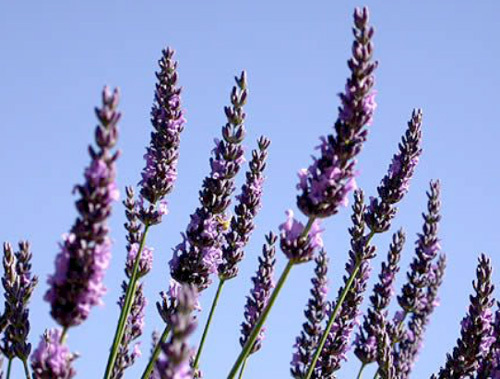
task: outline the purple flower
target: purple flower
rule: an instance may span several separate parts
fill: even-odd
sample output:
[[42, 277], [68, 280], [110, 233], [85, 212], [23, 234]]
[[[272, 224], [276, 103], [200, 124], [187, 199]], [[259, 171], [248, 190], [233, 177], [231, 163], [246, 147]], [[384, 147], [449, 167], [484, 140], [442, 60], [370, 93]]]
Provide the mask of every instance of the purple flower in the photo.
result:
[[328, 272], [328, 257], [326, 251], [322, 250], [315, 259], [316, 262], [315, 275], [312, 280], [311, 297], [308, 302], [307, 307], [304, 313], [307, 319], [303, 326], [300, 335], [296, 338], [296, 342], [294, 346], [296, 350], [293, 355], [291, 366], [291, 373], [294, 378], [300, 379], [306, 376], [306, 371], [314, 353], [318, 346], [323, 329], [322, 324], [326, 316], [328, 305], [327, 299], [328, 287], [327, 270]]
[[142, 172], [141, 189], [141, 197], [149, 202], [149, 207], [141, 203], [141, 218], [145, 223], [154, 224], [161, 222], [161, 216], [167, 213], [165, 198], [172, 190], [177, 177], [177, 165], [179, 157], [180, 137], [185, 125], [184, 111], [181, 106], [181, 89], [178, 85], [177, 62], [173, 58], [175, 51], [167, 47], [162, 53], [162, 57], [159, 61], [160, 70], [156, 74], [157, 79], [154, 103], [151, 112], [151, 122], [154, 130], [151, 134], [151, 141], [144, 157], [147, 164]]
[[311, 225], [309, 231], [305, 234], [305, 226], [294, 218], [293, 210], [286, 211], [287, 219], [284, 223], [279, 226], [280, 233], [280, 247], [288, 259], [292, 260], [296, 263], [301, 263], [309, 261], [314, 258], [314, 252], [322, 248], [323, 244], [321, 234], [323, 230], [320, 227], [320, 220], [314, 220]]
[[241, 190], [240, 194], [235, 197], [238, 201], [234, 209], [235, 217], [231, 218], [229, 230], [225, 234], [225, 242], [222, 249], [223, 262], [218, 268], [220, 278], [226, 280], [236, 277], [238, 270], [237, 264], [244, 258], [244, 248], [247, 244], [251, 234], [255, 227], [254, 220], [261, 206], [262, 189], [264, 181], [264, 171], [266, 167], [267, 150], [271, 142], [262, 135], [258, 141], [258, 149], [252, 150], [252, 158], [249, 164], [250, 169], [246, 174], [246, 181]]
[[399, 262], [405, 241], [405, 236], [404, 231], [400, 230], [394, 234], [392, 240], [387, 257], [387, 260], [382, 263], [382, 267], [379, 276], [379, 281], [375, 284], [370, 301], [371, 305], [368, 309], [359, 332], [354, 343], [355, 347], [354, 352], [363, 364], [368, 364], [376, 361], [378, 348], [376, 334], [377, 336], [377, 329], [385, 319], [387, 315], [387, 309], [389, 305], [394, 291], [393, 286], [397, 272], [399, 271]]
[[497, 303], [497, 308], [492, 326], [493, 329], [492, 336], [493, 341], [490, 346], [487, 354], [484, 359], [481, 363], [478, 371], [477, 378], [487, 378], [500, 379], [500, 303]]
[[[275, 266], [275, 245], [277, 238], [271, 231], [266, 237], [266, 244], [264, 244], [262, 251], [262, 257], [258, 257], [259, 263], [259, 267], [254, 277], [252, 277], [253, 287], [247, 299], [244, 312], [245, 320], [241, 326], [241, 330], [240, 345], [244, 347], [255, 325], [268, 303], [272, 291], [275, 286], [274, 276]], [[264, 338], [265, 328], [262, 328], [250, 351], [250, 355], [256, 352], [261, 348], [262, 342]]]
[[[369, 238], [365, 233], [365, 222], [363, 216], [366, 210], [364, 203], [364, 196], [362, 190], [356, 190], [354, 193], [353, 215], [352, 216], [353, 225], [349, 230], [351, 237], [351, 248], [349, 252], [349, 260], [345, 267], [346, 273], [343, 278], [344, 286], [339, 289], [338, 296], [338, 300], [346, 285], [358, 266], [357, 273], [354, 278], [352, 285], [339, 309], [337, 316], [329, 333], [326, 342], [316, 366], [313, 377], [317, 379], [322, 378], [333, 378], [336, 370], [340, 369], [342, 362], [346, 360], [346, 356], [349, 346], [350, 337], [354, 328], [358, 325], [359, 310], [363, 299], [363, 295], [366, 289], [371, 269], [370, 266], [370, 261], [375, 255], [375, 248], [369, 244]], [[331, 317], [335, 304], [331, 304], [329, 308], [329, 317]]]
[[200, 193], [200, 206], [193, 214], [182, 243], [174, 249], [174, 256], [170, 262], [171, 276], [179, 282], [195, 285], [199, 291], [206, 289], [211, 283], [210, 275], [217, 272], [219, 265], [223, 263], [222, 256], [222, 250], [227, 223], [225, 213], [230, 203], [232, 194], [235, 188], [234, 180], [244, 160], [244, 152], [241, 144], [245, 134], [244, 122], [246, 116], [243, 109], [247, 97], [246, 82], [246, 75], [243, 71], [240, 77], [235, 78], [237, 84], [233, 89], [231, 95], [231, 107], [225, 107], [227, 122], [222, 129], [223, 140], [216, 140], [216, 146], [212, 153], [212, 157], [210, 161], [211, 173], [203, 180], [203, 187]]
[[346, 206], [348, 193], [356, 187], [354, 178], [356, 174], [355, 170], [356, 158], [367, 138], [368, 131], [365, 127], [371, 123], [376, 106], [375, 99], [375, 93], [372, 89], [374, 82], [374, 77], [373, 73], [377, 66], [377, 62], [372, 62], [373, 46], [371, 40], [375, 31], [368, 23], [369, 17], [367, 8], [355, 10], [354, 17], [355, 28], [353, 29], [355, 38], [352, 50], [353, 55], [347, 62], [352, 75], [347, 81], [345, 88], [345, 93], [340, 94], [341, 104], [339, 111], [339, 116], [334, 127], [336, 134], [322, 137], [320, 146], [321, 156], [314, 159], [313, 163], [307, 168], [299, 171], [299, 183], [297, 187], [301, 192], [297, 198], [297, 205], [304, 215], [323, 218], [337, 213], [340, 206]]
[[121, 115], [116, 111], [119, 96], [116, 90], [112, 93], [106, 87], [103, 92], [102, 108], [95, 110], [100, 123], [97, 127], [95, 134], [96, 138], [97, 150], [90, 146], [89, 151], [91, 159], [91, 163], [85, 171], [85, 180], [84, 184], [76, 186], [75, 190], [81, 196], [76, 205], [79, 215], [69, 233], [63, 238], [63, 242], [60, 246], [61, 251], [56, 258], [56, 273], [48, 277], [49, 288], [44, 299], [51, 303], [51, 315], [61, 326], [68, 327], [79, 325], [88, 317], [91, 307], [101, 304], [101, 298], [105, 291], [102, 281], [111, 255], [111, 242], [107, 222], [111, 212], [111, 203], [117, 199], [118, 195], [115, 182], [115, 164], [118, 154], [112, 151], [116, 143], [118, 134], [117, 124]]
[[0, 320], [0, 331], [5, 329], [1, 351], [10, 361], [16, 356], [25, 362], [28, 358], [31, 351], [31, 345], [28, 341], [28, 335], [30, 330], [29, 313], [28, 304], [34, 289], [38, 282], [38, 278], [31, 273], [31, 261], [32, 255], [30, 251], [30, 244], [26, 241], [19, 242], [19, 250], [14, 253], [12, 246], [8, 243], [4, 243], [4, 255], [3, 259], [4, 273], [2, 280], [4, 290], [5, 304], [4, 311]]
[[397, 211], [395, 204], [402, 200], [409, 188], [409, 184], [422, 151], [421, 147], [422, 131], [421, 133], [422, 119], [422, 111], [418, 109], [414, 109], [406, 131], [399, 145], [399, 152], [394, 155], [387, 174], [385, 175], [377, 189], [378, 193], [378, 198], [371, 198], [369, 207], [365, 215], [367, 224], [372, 231], [379, 233], [386, 231], [390, 228], [391, 222], [395, 216]]
[[473, 283], [475, 293], [470, 298], [470, 303], [468, 312], [461, 324], [461, 334], [453, 351], [452, 354], [448, 354], [446, 364], [440, 371], [437, 377], [441, 379], [448, 378], [454, 378], [473, 377], [479, 367], [480, 363], [486, 356], [492, 343], [496, 340], [494, 337], [492, 308], [494, 301], [492, 295], [494, 288], [491, 279], [492, 268], [490, 259], [486, 255], [482, 254], [479, 259], [476, 273], [477, 279]]
[[168, 324], [172, 327], [171, 337], [166, 343], [162, 344], [162, 352], [157, 362], [153, 376], [156, 379], [193, 379], [193, 371], [189, 365], [189, 361], [191, 354], [191, 350], [187, 343], [187, 339], [192, 333], [196, 326], [195, 320], [191, 314], [197, 303], [197, 299], [198, 295], [196, 289], [192, 286], [183, 284], [177, 294], [177, 300], [176, 311], [169, 316]]
[[[145, 276], [152, 268], [153, 262], [153, 249], [146, 246], [143, 246], [140, 258], [138, 273], [139, 277]], [[126, 265], [126, 272], [128, 277], [132, 277], [133, 268], [137, 254], [139, 250], [140, 245], [137, 243], [133, 243], [130, 247], [127, 258]]]
[[46, 331], [42, 337], [38, 346], [33, 353], [31, 357], [31, 364], [33, 372], [33, 377], [36, 379], [68, 379], [73, 378], [76, 374], [76, 372], [72, 366], [72, 362], [77, 358], [77, 355], [70, 352], [69, 348], [61, 342], [62, 333], [60, 329], [51, 329]]

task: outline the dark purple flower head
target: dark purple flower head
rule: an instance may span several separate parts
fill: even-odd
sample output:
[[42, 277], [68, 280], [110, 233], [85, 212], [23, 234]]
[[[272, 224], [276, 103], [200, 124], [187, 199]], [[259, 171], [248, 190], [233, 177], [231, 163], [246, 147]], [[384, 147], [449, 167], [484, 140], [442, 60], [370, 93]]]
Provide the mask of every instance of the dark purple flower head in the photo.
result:
[[189, 361], [191, 354], [191, 350], [187, 343], [187, 339], [193, 332], [196, 326], [192, 313], [198, 301], [198, 294], [195, 288], [189, 285], [182, 285], [180, 288], [176, 297], [177, 301], [176, 312], [171, 314], [168, 321], [172, 329], [170, 340], [162, 345], [162, 353], [156, 363], [155, 371], [152, 377], [162, 379], [193, 379], [193, 371], [190, 366]]
[[438, 258], [436, 263], [432, 265], [429, 285], [425, 288], [425, 307], [418, 313], [412, 313], [406, 329], [402, 327], [405, 316], [405, 312], [397, 312], [394, 320], [391, 326], [391, 339], [396, 345], [394, 352], [394, 364], [398, 377], [405, 379], [409, 377], [415, 361], [421, 348], [425, 330], [427, 325], [434, 310], [439, 304], [438, 295], [438, 291], [443, 281], [446, 265], [446, 256], [442, 253]]
[[306, 169], [299, 171], [299, 183], [297, 187], [301, 192], [297, 198], [297, 204], [299, 208], [305, 215], [324, 218], [337, 213], [340, 206], [346, 206], [348, 193], [357, 186], [354, 179], [355, 175], [356, 156], [360, 153], [363, 144], [366, 140], [368, 132], [365, 127], [371, 123], [376, 105], [374, 98], [376, 93], [372, 90], [374, 83], [374, 71], [378, 64], [372, 61], [373, 47], [371, 40], [375, 31], [369, 24], [369, 17], [367, 8], [355, 10], [354, 17], [354, 41], [352, 49], [353, 56], [347, 62], [352, 75], [347, 81], [344, 93], [340, 94], [341, 104], [339, 111], [339, 116], [335, 124], [335, 135], [330, 135], [321, 139], [320, 151], [322, 155], [318, 158], [314, 158], [314, 162]]
[[178, 63], [173, 59], [174, 50], [166, 47], [159, 62], [160, 69], [156, 74], [157, 79], [154, 103], [151, 112], [151, 120], [154, 130], [151, 134], [151, 141], [144, 157], [147, 164], [142, 172], [141, 189], [141, 198], [147, 200], [148, 205], [141, 203], [140, 216], [144, 223], [153, 224], [161, 222], [161, 216], [167, 212], [165, 198], [172, 190], [177, 177], [177, 165], [179, 156], [180, 136], [184, 128], [185, 120], [180, 98], [181, 90], [177, 83], [178, 79], [177, 68]]
[[17, 357], [24, 361], [29, 357], [31, 350], [31, 345], [28, 341], [28, 335], [30, 330], [29, 313], [28, 304], [34, 289], [38, 282], [38, 278], [31, 273], [31, 261], [32, 255], [30, 251], [30, 244], [26, 241], [19, 242], [19, 250], [14, 253], [12, 246], [8, 243], [4, 243], [4, 255], [3, 259], [4, 275], [2, 278], [2, 283], [5, 291], [4, 295], [5, 299], [5, 307], [0, 321], [1, 329], [5, 329], [1, 350], [4, 356], [10, 359]]
[[227, 222], [225, 213], [230, 203], [232, 194], [235, 188], [234, 180], [244, 160], [244, 152], [241, 144], [245, 135], [245, 129], [244, 124], [246, 116], [243, 109], [247, 97], [246, 80], [246, 75], [243, 71], [240, 77], [235, 77], [237, 85], [233, 89], [231, 95], [231, 107], [225, 107], [227, 122], [222, 129], [223, 140], [217, 140], [210, 162], [212, 172], [203, 180], [203, 187], [200, 193], [200, 206], [193, 214], [182, 243], [174, 249], [174, 255], [170, 263], [171, 275], [177, 282], [195, 285], [199, 291], [206, 289], [211, 283], [210, 275], [217, 272], [218, 267], [222, 262], [222, 249]]
[[[346, 273], [343, 278], [344, 284], [339, 290], [338, 297], [339, 298], [350, 278], [357, 268], [358, 268], [350, 289], [347, 293], [328, 336], [325, 346], [315, 369], [315, 378], [327, 378], [334, 377], [334, 373], [341, 367], [342, 362], [346, 360], [346, 356], [349, 346], [350, 337], [355, 326], [358, 325], [358, 317], [360, 312], [360, 308], [371, 270], [370, 265], [370, 261], [375, 255], [375, 248], [369, 244], [370, 237], [365, 234], [366, 225], [363, 216], [366, 210], [364, 202], [364, 196], [361, 190], [354, 191], [354, 199], [352, 220], [353, 225], [349, 230], [351, 237], [351, 248], [349, 252], [349, 260], [345, 267]], [[335, 304], [331, 304], [330, 309], [332, 313]]]
[[[111, 379], [118, 379], [122, 378], [126, 369], [134, 364], [137, 358], [142, 355], [140, 348], [140, 342], [135, 343], [131, 348], [131, 344], [142, 336], [144, 327], [145, 309], [147, 304], [147, 300], [144, 295], [143, 290], [143, 285], [141, 282], [136, 288], [136, 290], [130, 313], [127, 319], [124, 334], [121, 342], [118, 348], [117, 358], [111, 374]], [[120, 309], [124, 306], [125, 295], [128, 287], [128, 283], [124, 281], [122, 283], [122, 295], [117, 303]]]
[[287, 219], [284, 223], [279, 226], [280, 234], [280, 245], [281, 249], [286, 256], [295, 263], [301, 263], [313, 260], [315, 252], [323, 247], [323, 242], [321, 234], [323, 230], [320, 227], [320, 220], [314, 220], [311, 225], [307, 233], [303, 224], [294, 218], [293, 210], [286, 211]]
[[365, 216], [367, 224], [374, 232], [380, 233], [388, 230], [395, 215], [397, 210], [395, 204], [402, 200], [409, 188], [409, 184], [422, 151], [420, 146], [422, 137], [421, 127], [422, 123], [422, 111], [419, 109], [415, 109], [409, 122], [406, 132], [399, 145], [399, 152], [395, 154], [389, 168], [388, 172], [377, 189], [378, 193], [378, 198], [371, 198], [369, 206]]
[[107, 221], [111, 213], [111, 204], [118, 199], [118, 192], [115, 182], [115, 162], [118, 156], [113, 150], [117, 140], [118, 133], [117, 124], [120, 118], [120, 113], [116, 111], [119, 95], [116, 89], [113, 93], [106, 87], [103, 92], [102, 107], [95, 110], [100, 124], [96, 128], [96, 138], [97, 150], [90, 145], [89, 150], [91, 161], [89, 166], [85, 171], [85, 180], [84, 184], [76, 186], [75, 190], [81, 196], [76, 205], [79, 215], [69, 233], [64, 237], [60, 246], [61, 250], [56, 259], [56, 271], [48, 278], [49, 289], [45, 295], [45, 299], [51, 303], [51, 315], [61, 326], [68, 327], [79, 325], [87, 318], [92, 307], [101, 303], [101, 298], [105, 291], [103, 282], [104, 273], [108, 266], [111, 254], [111, 243]]
[[376, 336], [377, 329], [387, 314], [387, 310], [394, 292], [393, 287], [396, 275], [399, 270], [399, 262], [401, 257], [401, 253], [405, 242], [405, 235], [402, 229], [397, 232], [394, 234], [392, 240], [387, 257], [387, 260], [382, 263], [381, 271], [379, 275], [379, 280], [374, 287], [372, 296], [370, 296], [370, 307], [365, 315], [358, 335], [356, 336], [354, 352], [361, 362], [365, 364], [376, 362], [378, 349]]
[[492, 334], [493, 341], [490, 346], [488, 353], [482, 361], [478, 370], [477, 378], [485, 378], [500, 379], [500, 303], [497, 303], [497, 309], [495, 313], [494, 320], [492, 324], [493, 329]]
[[[247, 299], [244, 312], [245, 320], [241, 325], [241, 330], [240, 345], [244, 347], [255, 325], [268, 303], [272, 291], [275, 285], [274, 277], [275, 265], [275, 244], [278, 238], [271, 232], [266, 237], [266, 244], [263, 245], [262, 256], [258, 258], [259, 262], [259, 267], [254, 277], [252, 277], [253, 287]], [[252, 354], [258, 351], [261, 347], [265, 332], [265, 328], [262, 328], [250, 352]]]
[[328, 257], [325, 250], [321, 250], [315, 260], [316, 262], [315, 274], [312, 280], [313, 287], [310, 291], [311, 295], [304, 313], [307, 320], [303, 325], [300, 335], [296, 338], [295, 349], [291, 364], [291, 373], [294, 378], [300, 379], [305, 377], [308, 366], [319, 343], [323, 329], [322, 324], [326, 316], [328, 305], [327, 299], [328, 289], [328, 281], [327, 277], [328, 267]]
[[258, 141], [258, 149], [252, 150], [252, 158], [249, 163], [250, 169], [246, 174], [246, 181], [241, 190], [241, 193], [236, 197], [238, 201], [234, 209], [235, 216], [231, 218], [229, 230], [225, 234], [225, 243], [222, 250], [223, 263], [218, 268], [220, 278], [227, 280], [236, 277], [238, 270], [237, 264], [244, 258], [244, 250], [255, 227], [254, 220], [261, 206], [262, 189], [265, 178], [263, 174], [266, 167], [267, 151], [271, 141], [262, 135]]
[[42, 337], [38, 346], [33, 353], [31, 357], [31, 363], [34, 379], [71, 379], [77, 374], [72, 365], [73, 361], [77, 358], [76, 354], [71, 353], [69, 349], [61, 340], [62, 333], [60, 329], [51, 329], [46, 331]]
[[473, 377], [480, 365], [483, 359], [487, 356], [490, 347], [495, 340], [494, 336], [492, 307], [494, 302], [492, 295], [494, 288], [491, 278], [492, 270], [491, 261], [486, 255], [481, 254], [476, 271], [477, 279], [473, 282], [474, 294], [470, 296], [470, 303], [468, 312], [461, 324], [461, 333], [456, 345], [453, 350], [452, 354], [448, 354], [446, 364], [440, 371], [438, 375], [439, 379], [450, 378], [456, 378]]
[[382, 316], [378, 324], [374, 328], [376, 341], [377, 345], [376, 348], [377, 352], [376, 352], [378, 367], [378, 376], [382, 379], [391, 379], [396, 378], [396, 372], [393, 361], [392, 341], [388, 329], [387, 322], [385, 316]]
[[416, 255], [410, 266], [411, 271], [407, 274], [408, 280], [402, 289], [402, 294], [398, 297], [398, 301], [402, 309], [407, 313], [419, 313], [426, 307], [426, 297], [424, 289], [429, 285], [431, 281], [432, 263], [440, 251], [440, 245], [438, 235], [438, 228], [441, 217], [440, 212], [440, 185], [439, 181], [434, 181], [430, 183], [430, 190], [427, 194], [428, 198], [427, 212], [422, 215], [424, 219], [424, 223], [422, 231], [418, 236], [415, 251]]

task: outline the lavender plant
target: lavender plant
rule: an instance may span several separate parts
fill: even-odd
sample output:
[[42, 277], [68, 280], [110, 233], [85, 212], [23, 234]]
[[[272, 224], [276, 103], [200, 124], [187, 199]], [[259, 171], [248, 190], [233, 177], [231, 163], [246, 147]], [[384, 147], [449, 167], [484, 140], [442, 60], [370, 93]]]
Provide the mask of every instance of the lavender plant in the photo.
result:
[[[333, 132], [320, 138], [319, 152], [308, 167], [299, 171], [296, 204], [304, 222], [289, 209], [278, 233], [267, 234], [245, 307], [239, 342], [241, 349], [226, 378], [243, 378], [250, 356], [261, 349], [269, 315], [293, 267], [315, 261], [309, 300], [303, 313], [306, 319], [294, 344], [290, 372], [295, 379], [334, 379], [349, 356], [350, 345], [361, 364], [357, 378], [361, 379], [365, 366], [376, 365], [376, 377], [383, 379], [407, 379], [421, 350], [426, 328], [439, 301], [438, 294], [446, 269], [446, 256], [442, 253], [438, 227], [441, 220], [440, 181], [431, 181], [422, 231], [417, 236], [414, 256], [399, 294], [394, 289], [406, 238], [402, 228], [394, 233], [364, 314], [362, 306], [376, 255], [374, 236], [390, 231], [397, 214], [397, 206], [407, 193], [422, 152], [422, 110], [415, 109], [387, 172], [376, 189], [377, 195], [367, 199], [356, 183], [358, 157], [368, 136], [368, 127], [373, 123], [375, 108], [374, 74], [378, 64], [373, 58], [374, 29], [370, 26], [368, 8], [354, 11], [352, 55], [347, 62], [350, 73], [342, 93]], [[230, 105], [224, 108], [226, 121], [211, 153], [209, 174], [203, 180], [198, 204], [169, 263], [170, 280], [156, 305], [163, 324], [163, 333], [154, 333], [151, 354], [142, 374], [142, 379], [201, 379], [200, 360], [225, 283], [241, 275], [239, 267], [248, 252], [248, 245], [261, 209], [270, 140], [262, 135], [252, 153], [240, 192], [235, 196], [237, 177], [245, 162], [246, 106], [248, 95], [246, 72], [241, 72], [230, 95]], [[81, 324], [88, 318], [93, 307], [102, 303], [105, 292], [103, 278], [110, 261], [112, 242], [108, 225], [113, 202], [117, 200], [116, 169], [119, 113], [117, 109], [120, 94], [105, 87], [102, 97], [102, 107], [95, 109], [99, 123], [95, 130], [95, 144], [89, 147], [90, 163], [85, 170], [83, 183], [75, 186], [77, 217], [68, 234], [64, 235], [45, 297], [50, 304], [50, 314], [59, 327], [46, 329], [33, 353], [29, 342], [30, 320], [29, 304], [38, 279], [32, 272], [30, 244], [22, 241], [16, 253], [8, 242], [4, 246], [2, 285], [4, 289], [5, 306], [0, 318], [1, 354], [7, 362], [6, 378], [10, 379], [15, 357], [22, 361], [26, 379], [70, 379], [77, 375], [73, 362], [79, 357], [67, 345], [68, 330]], [[126, 249], [122, 293], [117, 301], [120, 311], [104, 374], [105, 379], [126, 377], [127, 369], [139, 361], [147, 300], [145, 294], [146, 280], [152, 269], [154, 248], [146, 240], [151, 227], [161, 224], [168, 211], [167, 197], [174, 189], [180, 155], [180, 138], [186, 124], [173, 49], [166, 48], [160, 58], [151, 117], [152, 131], [138, 185], [125, 187]], [[492, 261], [483, 254], [479, 259], [468, 312], [461, 324], [460, 336], [442, 368], [431, 378], [500, 378], [500, 302], [495, 310]], [[338, 263], [324, 244], [324, 220], [346, 208], [351, 191], [354, 198], [349, 232], [350, 246], [341, 285], [333, 299], [328, 298], [328, 275], [330, 262]], [[201, 313], [200, 298], [215, 279], [219, 281], [197, 348], [192, 348], [188, 341], [195, 330]], [[276, 248], [278, 243], [284, 257], [284, 270], [275, 282]], [[394, 297], [399, 310], [391, 317], [389, 310]], [[350, 339], [359, 325], [354, 344]]]

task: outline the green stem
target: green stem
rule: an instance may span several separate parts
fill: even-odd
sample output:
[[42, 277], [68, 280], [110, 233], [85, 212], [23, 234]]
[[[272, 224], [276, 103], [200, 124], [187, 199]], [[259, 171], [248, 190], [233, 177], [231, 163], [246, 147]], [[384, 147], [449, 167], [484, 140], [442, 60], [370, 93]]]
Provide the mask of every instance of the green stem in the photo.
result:
[[237, 378], [241, 379], [243, 378], [243, 374], [246, 367], [246, 366], [248, 359], [247, 357], [243, 363], [241, 367], [240, 374], [239, 372], [239, 377]]
[[8, 362], [8, 366], [7, 370], [6, 379], [10, 379], [11, 370], [12, 362], [12, 358], [10, 358]]
[[237, 374], [239, 368], [241, 364], [245, 361], [254, 345], [255, 341], [271, 310], [277, 297], [281, 290], [294, 264], [293, 260], [289, 260], [283, 272], [280, 277], [276, 286], [269, 299], [268, 303], [264, 309], [262, 313], [258, 319], [245, 345], [240, 353], [229, 374], [227, 379], [233, 379]]
[[171, 326], [168, 324], [165, 328], [160, 338], [160, 339], [156, 345], [151, 356], [151, 358], [141, 378], [142, 379], [149, 379], [153, 371], [155, 363], [161, 351], [161, 345], [166, 342], [166, 340], [171, 329]]
[[30, 375], [29, 369], [28, 365], [27, 360], [25, 357], [23, 360], [22, 358], [24, 368], [25, 376], [26, 374], [26, 379], [30, 379], [31, 378]]
[[[327, 326], [322, 335], [319, 345], [316, 350], [306, 375], [304, 379], [310, 379], [316, 366], [316, 364], [323, 349], [332, 327], [335, 320], [348, 293], [349, 292], [362, 264], [362, 260], [359, 260], [356, 264], [353, 271], [350, 276], [341, 294], [329, 319]], [[375, 233], [372, 230], [366, 239], [365, 246], [369, 244]]]
[[65, 342], [65, 339], [69, 328], [66, 326], [64, 326], [61, 334], [60, 341], [61, 344]]
[[135, 297], [138, 278], [139, 265], [142, 251], [145, 245], [146, 238], [149, 228], [149, 224], [145, 224], [144, 232], [141, 239], [140, 244], [135, 260], [132, 274], [129, 281], [123, 305], [115, 333], [114, 338], [107, 365], [105, 375], [105, 379], [110, 379], [116, 360], [118, 353], [119, 347], [123, 338], [124, 333], [127, 320]]
[[362, 377], [362, 375], [363, 371], [367, 364], [362, 362], [362, 364], [359, 370], [357, 377], [357, 379], [361, 379]]
[[226, 280], [220, 278], [218, 287], [214, 298], [212, 304], [208, 318], [206, 323], [204, 329], [198, 349], [193, 365], [193, 368], [196, 369], [198, 368], [199, 362], [204, 344], [208, 333], [209, 328], [211, 324], [214, 313], [217, 306], [222, 289]]

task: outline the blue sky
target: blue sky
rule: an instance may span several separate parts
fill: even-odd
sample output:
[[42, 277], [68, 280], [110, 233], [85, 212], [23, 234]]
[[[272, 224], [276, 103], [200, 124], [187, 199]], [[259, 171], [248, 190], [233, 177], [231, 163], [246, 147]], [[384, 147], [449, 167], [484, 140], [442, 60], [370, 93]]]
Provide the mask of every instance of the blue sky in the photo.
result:
[[[150, 300], [142, 349], [148, 354], [151, 330], [162, 327], [154, 303], [169, 281], [167, 263], [197, 203], [197, 193], [208, 166], [209, 153], [224, 121], [223, 107], [227, 102], [234, 75], [244, 68], [248, 71], [249, 87], [247, 150], [262, 133], [272, 139], [263, 207], [239, 277], [226, 286], [202, 360], [205, 379], [216, 379], [226, 375], [238, 352], [239, 327], [244, 302], [265, 232], [278, 229], [287, 208], [294, 208], [296, 171], [308, 165], [319, 136], [328, 133], [337, 115], [338, 97], [348, 73], [345, 62], [350, 52], [352, 9], [360, 3], [345, 1], [239, 1], [195, 2], [151, 1], [90, 1], [82, 2], [3, 2], [0, 6], [0, 89], [0, 179], [1, 240], [29, 239], [33, 244], [34, 268], [41, 280], [31, 307], [32, 331], [29, 339], [36, 345], [44, 328], [55, 326], [42, 299], [61, 234], [67, 231], [75, 218], [71, 188], [82, 180], [82, 170], [88, 161], [86, 150], [96, 122], [92, 113], [104, 84], [121, 87], [123, 118], [119, 145], [123, 153], [118, 164], [120, 188], [137, 183], [150, 130], [149, 113], [153, 95], [154, 73], [161, 49], [167, 45], [176, 49], [188, 123], [182, 138], [178, 184], [170, 199], [170, 215], [151, 234], [150, 243], [155, 249], [155, 266], [145, 285]], [[497, 18], [500, 3], [493, 1], [439, 1], [368, 2], [376, 30], [375, 55], [381, 64], [377, 72], [378, 107], [367, 144], [359, 159], [359, 185], [369, 194], [373, 194], [389, 163], [413, 107], [424, 108], [424, 153], [409, 192], [393, 225], [406, 228], [408, 237], [399, 284], [413, 253], [414, 236], [420, 229], [428, 180], [440, 177], [443, 187], [442, 245], [449, 262], [439, 306], [427, 331], [425, 345], [412, 377], [426, 377], [437, 370], [454, 344], [467, 303], [478, 254], [485, 251], [499, 267], [497, 219], [499, 210], [498, 140], [500, 136], [496, 116], [500, 86]], [[82, 379], [101, 376], [118, 314], [116, 303], [123, 274], [124, 251], [123, 207], [117, 204], [111, 223], [114, 244], [112, 265], [107, 274], [105, 306], [93, 310], [89, 321], [69, 333], [69, 346], [83, 355], [75, 364]], [[291, 347], [303, 321], [302, 311], [306, 303], [313, 264], [295, 268], [269, 319], [263, 350], [251, 358], [246, 378], [288, 377]], [[333, 296], [341, 279], [348, 248], [349, 210], [325, 222], [325, 244], [331, 258], [330, 275]], [[338, 377], [352, 377], [360, 365], [352, 356]], [[381, 256], [385, 255], [390, 235], [375, 239]], [[136, 378], [146, 362], [142, 359], [126, 376]], [[205, 309], [209, 307], [214, 287], [201, 298]], [[284, 267], [284, 257], [279, 253], [278, 272]], [[18, 361], [14, 377], [22, 376]], [[194, 345], [199, 339], [198, 333], [191, 340]], [[379, 258], [374, 263], [378, 271]]]

